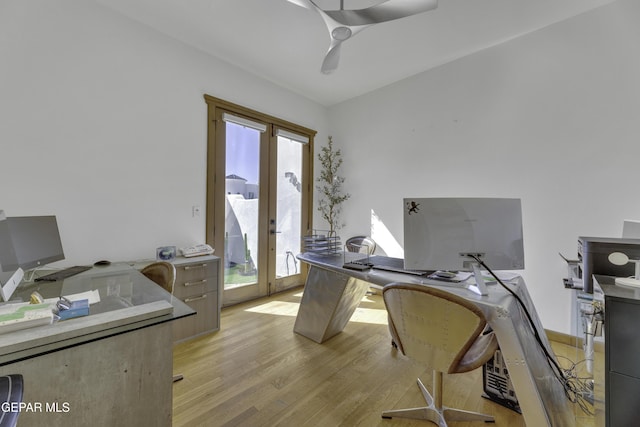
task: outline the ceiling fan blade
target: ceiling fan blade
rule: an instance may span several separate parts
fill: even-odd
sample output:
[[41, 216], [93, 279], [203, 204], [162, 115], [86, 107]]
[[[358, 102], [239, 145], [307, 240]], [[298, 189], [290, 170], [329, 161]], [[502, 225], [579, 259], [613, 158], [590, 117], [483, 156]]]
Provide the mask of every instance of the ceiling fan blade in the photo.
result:
[[333, 41], [323, 61], [321, 68], [321, 72], [324, 74], [329, 74], [336, 70], [338, 66], [340, 57], [341, 46], [342, 42], [340, 41]]
[[286, 0], [289, 1], [289, 2], [302, 7], [310, 9], [313, 8], [314, 5], [308, 0]]
[[[325, 11], [325, 13], [338, 23], [345, 26], [351, 26], [370, 25], [385, 22], [410, 16], [437, 8], [438, 4], [438, 0], [388, 0], [365, 9], [349, 10], [335, 10]], [[306, 1], [304, 0], [292, 0], [295, 1]]]
[[349, 27], [343, 26], [337, 23], [327, 16], [323, 14], [323, 11], [319, 11], [325, 21], [331, 38], [331, 45], [323, 61], [321, 69], [322, 73], [329, 74], [337, 69], [340, 57], [341, 46], [342, 42], [346, 41], [370, 26], [368, 25]]
[[341, 43], [347, 40], [366, 28], [372, 25], [409, 16], [436, 8], [439, 0], [387, 0], [368, 8], [355, 10], [323, 10], [312, 0], [287, 0], [292, 3], [303, 7], [316, 10], [325, 22], [331, 38], [331, 44], [329, 50], [325, 56], [321, 69], [324, 74], [329, 74], [337, 69], [340, 57]]

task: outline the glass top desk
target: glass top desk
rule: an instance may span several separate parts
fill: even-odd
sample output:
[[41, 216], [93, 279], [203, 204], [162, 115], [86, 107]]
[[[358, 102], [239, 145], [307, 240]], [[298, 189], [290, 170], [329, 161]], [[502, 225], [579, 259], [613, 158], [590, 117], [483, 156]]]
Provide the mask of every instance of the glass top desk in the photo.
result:
[[22, 282], [10, 300], [28, 302], [32, 292], [37, 291], [46, 299], [95, 290], [99, 292], [100, 302], [91, 305], [87, 316], [56, 322], [52, 324], [25, 329], [0, 335], [0, 366], [18, 358], [31, 357], [39, 353], [54, 350], [60, 346], [67, 346], [124, 332], [133, 329], [173, 320], [195, 314], [192, 309], [126, 263], [120, 263], [102, 267], [95, 267], [90, 270], [57, 282]]
[[489, 295], [481, 296], [467, 289], [462, 285], [433, 280], [420, 276], [376, 270], [357, 271], [343, 268], [343, 262], [364, 257], [363, 255], [350, 253], [331, 255], [305, 253], [298, 256], [301, 261], [308, 263], [310, 267], [294, 328], [294, 332], [321, 343], [342, 331], [371, 284], [382, 286], [392, 283], [415, 283], [436, 287], [460, 296], [472, 302], [483, 311], [488, 323], [495, 332], [527, 426], [575, 426], [575, 408], [566, 395], [563, 386], [556, 377], [540, 345], [536, 343], [535, 333], [540, 336], [542, 344], [553, 357], [553, 353], [523, 279], [519, 275], [505, 282], [524, 303], [533, 320], [534, 328], [530, 326], [525, 314], [514, 296], [497, 284], [488, 286]]
[[[92, 269], [58, 282], [22, 283], [11, 299], [28, 301], [32, 292], [38, 291], [45, 299], [97, 290], [101, 301], [90, 306], [89, 315], [6, 333], [0, 335], [0, 375], [16, 373], [24, 376], [24, 403], [41, 406], [42, 411], [22, 412], [19, 419], [19, 425], [79, 426], [92, 425], [122, 425], [124, 419], [130, 425], [171, 426], [172, 408], [173, 343], [171, 321], [194, 314], [193, 310], [128, 264], [122, 263]], [[69, 411], [47, 411], [47, 405], [55, 404]]]

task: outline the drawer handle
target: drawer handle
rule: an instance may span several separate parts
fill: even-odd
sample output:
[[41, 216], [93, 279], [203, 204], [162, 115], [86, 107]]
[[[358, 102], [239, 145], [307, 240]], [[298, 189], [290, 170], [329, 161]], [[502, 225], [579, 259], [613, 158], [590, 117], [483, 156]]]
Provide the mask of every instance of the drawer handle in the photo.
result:
[[194, 269], [202, 269], [206, 268], [207, 264], [199, 264], [201, 265], [184, 266], [184, 270], [186, 271]]
[[203, 279], [203, 280], [195, 282], [185, 282], [184, 285], [186, 287], [201, 285], [206, 284], [207, 280], [205, 279]]
[[187, 298], [183, 301], [186, 303], [208, 298], [206, 294], [201, 296], [192, 298]]

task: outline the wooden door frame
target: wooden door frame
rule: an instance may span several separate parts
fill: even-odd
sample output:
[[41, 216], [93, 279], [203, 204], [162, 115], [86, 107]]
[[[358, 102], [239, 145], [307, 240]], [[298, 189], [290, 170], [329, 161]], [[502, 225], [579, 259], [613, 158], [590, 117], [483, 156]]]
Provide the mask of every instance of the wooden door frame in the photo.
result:
[[[224, 152], [219, 152], [216, 142], [217, 138], [224, 134], [223, 125], [217, 118], [221, 110], [253, 120], [258, 120], [268, 124], [267, 132], [271, 143], [274, 137], [274, 127], [282, 128], [309, 138], [309, 149], [307, 155], [309, 178], [306, 183], [307, 189], [302, 201], [303, 206], [306, 206], [306, 218], [303, 218], [303, 234], [308, 234], [312, 231], [313, 205], [313, 143], [316, 131], [212, 96], [205, 94], [204, 99], [208, 107], [207, 116], [207, 166], [206, 189], [206, 242], [216, 249], [216, 255], [221, 258], [220, 283], [224, 283], [224, 215], [215, 215], [216, 209], [225, 209], [225, 176], [219, 176], [220, 171], [225, 171], [226, 157]], [[306, 278], [308, 267], [305, 263], [301, 263], [300, 271], [301, 277]], [[271, 212], [260, 212], [260, 221], [268, 222]], [[269, 282], [267, 293], [271, 293], [276, 285]], [[269, 234], [260, 237], [260, 239], [269, 239]], [[225, 306], [223, 295], [218, 295]], [[269, 254], [259, 254], [259, 256], [269, 256]], [[223, 230], [222, 232], [216, 234], [216, 230]]]

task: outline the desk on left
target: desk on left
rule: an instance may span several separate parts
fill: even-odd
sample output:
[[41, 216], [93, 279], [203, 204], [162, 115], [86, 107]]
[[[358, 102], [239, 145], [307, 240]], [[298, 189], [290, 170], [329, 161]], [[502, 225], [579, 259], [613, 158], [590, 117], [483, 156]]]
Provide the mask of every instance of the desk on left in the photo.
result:
[[24, 378], [24, 404], [30, 404], [34, 411], [23, 410], [20, 416], [20, 426], [33, 426], [140, 425], [170, 426], [172, 411], [172, 336], [171, 321], [195, 313], [190, 308], [127, 264], [114, 264], [107, 267], [93, 269], [59, 282], [26, 283], [18, 287], [14, 296], [26, 300], [35, 289], [46, 298], [95, 290], [99, 292], [101, 301], [91, 306], [90, 315], [48, 325], [0, 335], [0, 375], [20, 373]]

